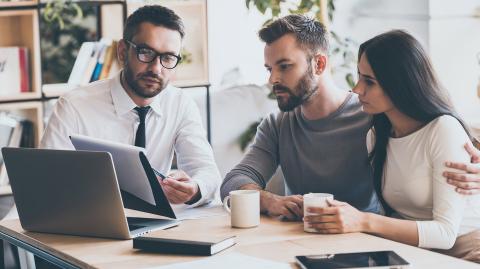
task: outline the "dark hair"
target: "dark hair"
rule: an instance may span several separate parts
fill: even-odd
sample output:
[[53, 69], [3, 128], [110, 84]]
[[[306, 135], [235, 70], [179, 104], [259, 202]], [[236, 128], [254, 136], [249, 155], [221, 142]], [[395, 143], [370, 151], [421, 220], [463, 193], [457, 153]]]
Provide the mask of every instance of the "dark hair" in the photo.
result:
[[162, 6], [156, 5], [148, 5], [142, 7], [138, 9], [129, 16], [126, 21], [123, 33], [123, 40], [131, 40], [137, 31], [138, 26], [142, 23], [147, 22], [151, 23], [157, 26], [162, 26], [169, 29], [174, 30], [179, 32], [182, 40], [185, 34], [183, 22], [180, 17], [176, 14], [172, 10]]
[[294, 34], [299, 45], [304, 48], [309, 50], [311, 54], [321, 50], [327, 54], [329, 49], [328, 34], [326, 29], [323, 24], [313, 19], [303, 15], [294, 15], [289, 15], [278, 19], [270, 23], [259, 31], [259, 36], [262, 41], [268, 44], [270, 44], [280, 38], [287, 34]]
[[[420, 122], [427, 123], [442, 115], [451, 115], [459, 121], [469, 136], [469, 130], [455, 111], [445, 90], [440, 86], [428, 56], [418, 41], [412, 35], [400, 30], [394, 30], [379, 35], [361, 44], [358, 55], [358, 60], [364, 54], [373, 71], [377, 81], [397, 109], [404, 114]], [[386, 150], [392, 126], [386, 115], [382, 113], [373, 116], [373, 124], [375, 136], [375, 146], [369, 157], [373, 164], [375, 190], [381, 201], [387, 214], [391, 213], [392, 209], [386, 203], [382, 195], [382, 186], [383, 168], [386, 157]]]

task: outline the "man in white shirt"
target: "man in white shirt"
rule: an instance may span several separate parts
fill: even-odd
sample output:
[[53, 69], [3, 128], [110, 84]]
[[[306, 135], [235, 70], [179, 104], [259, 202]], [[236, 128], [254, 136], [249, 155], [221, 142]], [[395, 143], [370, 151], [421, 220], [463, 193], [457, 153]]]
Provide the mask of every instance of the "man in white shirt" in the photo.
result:
[[194, 206], [206, 203], [212, 200], [221, 181], [219, 173], [213, 157], [213, 153], [206, 136], [196, 104], [179, 89], [169, 85], [174, 69], [180, 61], [180, 51], [184, 33], [182, 20], [172, 10], [159, 6], [146, 6], [137, 10], [127, 19], [124, 32], [117, 49], [118, 57], [123, 66], [122, 72], [113, 78], [96, 82], [74, 90], [59, 98], [40, 144], [40, 148], [74, 149], [68, 138], [70, 134], [79, 134], [144, 147], [153, 167], [163, 172], [170, 169], [174, 152], [176, 153], [179, 170], [160, 182], [170, 202], [174, 204], [186, 204]]

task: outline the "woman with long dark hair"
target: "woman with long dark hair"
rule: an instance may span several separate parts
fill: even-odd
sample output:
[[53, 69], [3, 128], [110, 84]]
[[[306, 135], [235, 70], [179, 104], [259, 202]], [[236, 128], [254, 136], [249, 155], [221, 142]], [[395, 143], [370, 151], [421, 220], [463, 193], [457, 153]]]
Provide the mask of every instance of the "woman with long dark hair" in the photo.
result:
[[448, 254], [472, 260], [479, 261], [480, 251], [480, 195], [466, 196], [455, 191], [455, 187], [447, 183], [442, 174], [447, 168], [444, 163], [448, 160], [461, 163], [470, 163], [470, 157], [463, 147], [470, 139], [468, 130], [453, 108], [447, 95], [439, 84], [428, 57], [417, 40], [404, 31], [395, 30], [379, 35], [362, 44], [359, 51], [358, 73], [359, 80], [353, 91], [358, 94], [365, 113], [373, 114], [373, 129], [374, 145], [370, 155], [374, 173], [374, 186], [385, 211], [385, 216], [361, 212], [344, 202], [333, 201], [328, 208], [312, 208], [308, 210], [321, 215], [305, 217], [305, 221], [322, 233], [367, 232], [393, 240], [425, 248], [450, 249], [455, 246]]

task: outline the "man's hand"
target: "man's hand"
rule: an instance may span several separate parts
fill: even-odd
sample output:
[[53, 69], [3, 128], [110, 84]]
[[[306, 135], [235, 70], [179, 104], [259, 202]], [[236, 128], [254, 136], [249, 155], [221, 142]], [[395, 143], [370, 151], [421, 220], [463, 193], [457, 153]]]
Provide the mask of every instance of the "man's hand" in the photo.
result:
[[261, 212], [268, 215], [277, 217], [278, 216], [284, 219], [289, 220], [300, 220], [303, 216], [303, 196], [299, 195], [285, 196], [281, 196], [265, 191], [259, 186], [255, 184], [247, 184], [240, 187], [240, 189], [247, 190], [259, 190], [260, 194], [260, 208]]
[[160, 185], [161, 185], [166, 196], [170, 203], [174, 204], [193, 203], [201, 198], [201, 196], [198, 184], [191, 179], [184, 171], [180, 170], [171, 174], [163, 180], [159, 179]]
[[466, 163], [446, 162], [446, 166], [450, 168], [458, 170], [454, 172], [445, 171], [443, 175], [447, 180], [448, 183], [456, 187], [456, 191], [460, 193], [469, 195], [476, 194], [480, 193], [480, 151], [475, 148], [471, 143], [465, 144], [465, 148], [471, 157], [471, 164]]
[[261, 191], [260, 196], [261, 212], [271, 216], [279, 216], [285, 219], [290, 220], [300, 220], [303, 216], [303, 196], [299, 195], [285, 196], [281, 196], [270, 193], [265, 191]]
[[307, 212], [313, 213], [318, 215], [313, 215], [305, 216], [304, 221], [311, 227], [315, 229], [320, 233], [331, 234], [341, 233], [360, 232], [365, 231], [367, 223], [366, 213], [360, 211], [347, 203], [334, 200], [332, 201], [326, 200], [330, 207], [319, 208], [321, 207], [311, 207], [307, 208]]

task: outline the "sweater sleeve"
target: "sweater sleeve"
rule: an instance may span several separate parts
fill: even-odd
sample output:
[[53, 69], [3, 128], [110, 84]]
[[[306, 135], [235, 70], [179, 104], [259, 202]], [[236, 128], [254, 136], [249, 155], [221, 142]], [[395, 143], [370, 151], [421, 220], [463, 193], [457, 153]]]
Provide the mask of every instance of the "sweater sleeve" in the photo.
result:
[[428, 154], [430, 158], [433, 193], [433, 220], [429, 221], [417, 221], [417, 226], [419, 237], [419, 247], [428, 248], [449, 249], [454, 245], [460, 226], [463, 216], [467, 197], [456, 192], [455, 187], [447, 183], [442, 173], [448, 169], [445, 165], [446, 161], [469, 163], [471, 159], [463, 146], [469, 139], [464, 129], [457, 119], [450, 116], [442, 116], [435, 124], [430, 141], [424, 141], [429, 144], [428, 149]]
[[222, 200], [228, 195], [230, 191], [239, 189], [242, 186], [248, 184], [256, 184], [264, 189], [271, 177], [278, 167], [278, 130], [276, 127], [276, 118], [274, 114], [272, 114], [263, 120], [258, 127], [254, 142], [245, 156], [240, 163], [233, 168], [225, 177], [220, 190]]

